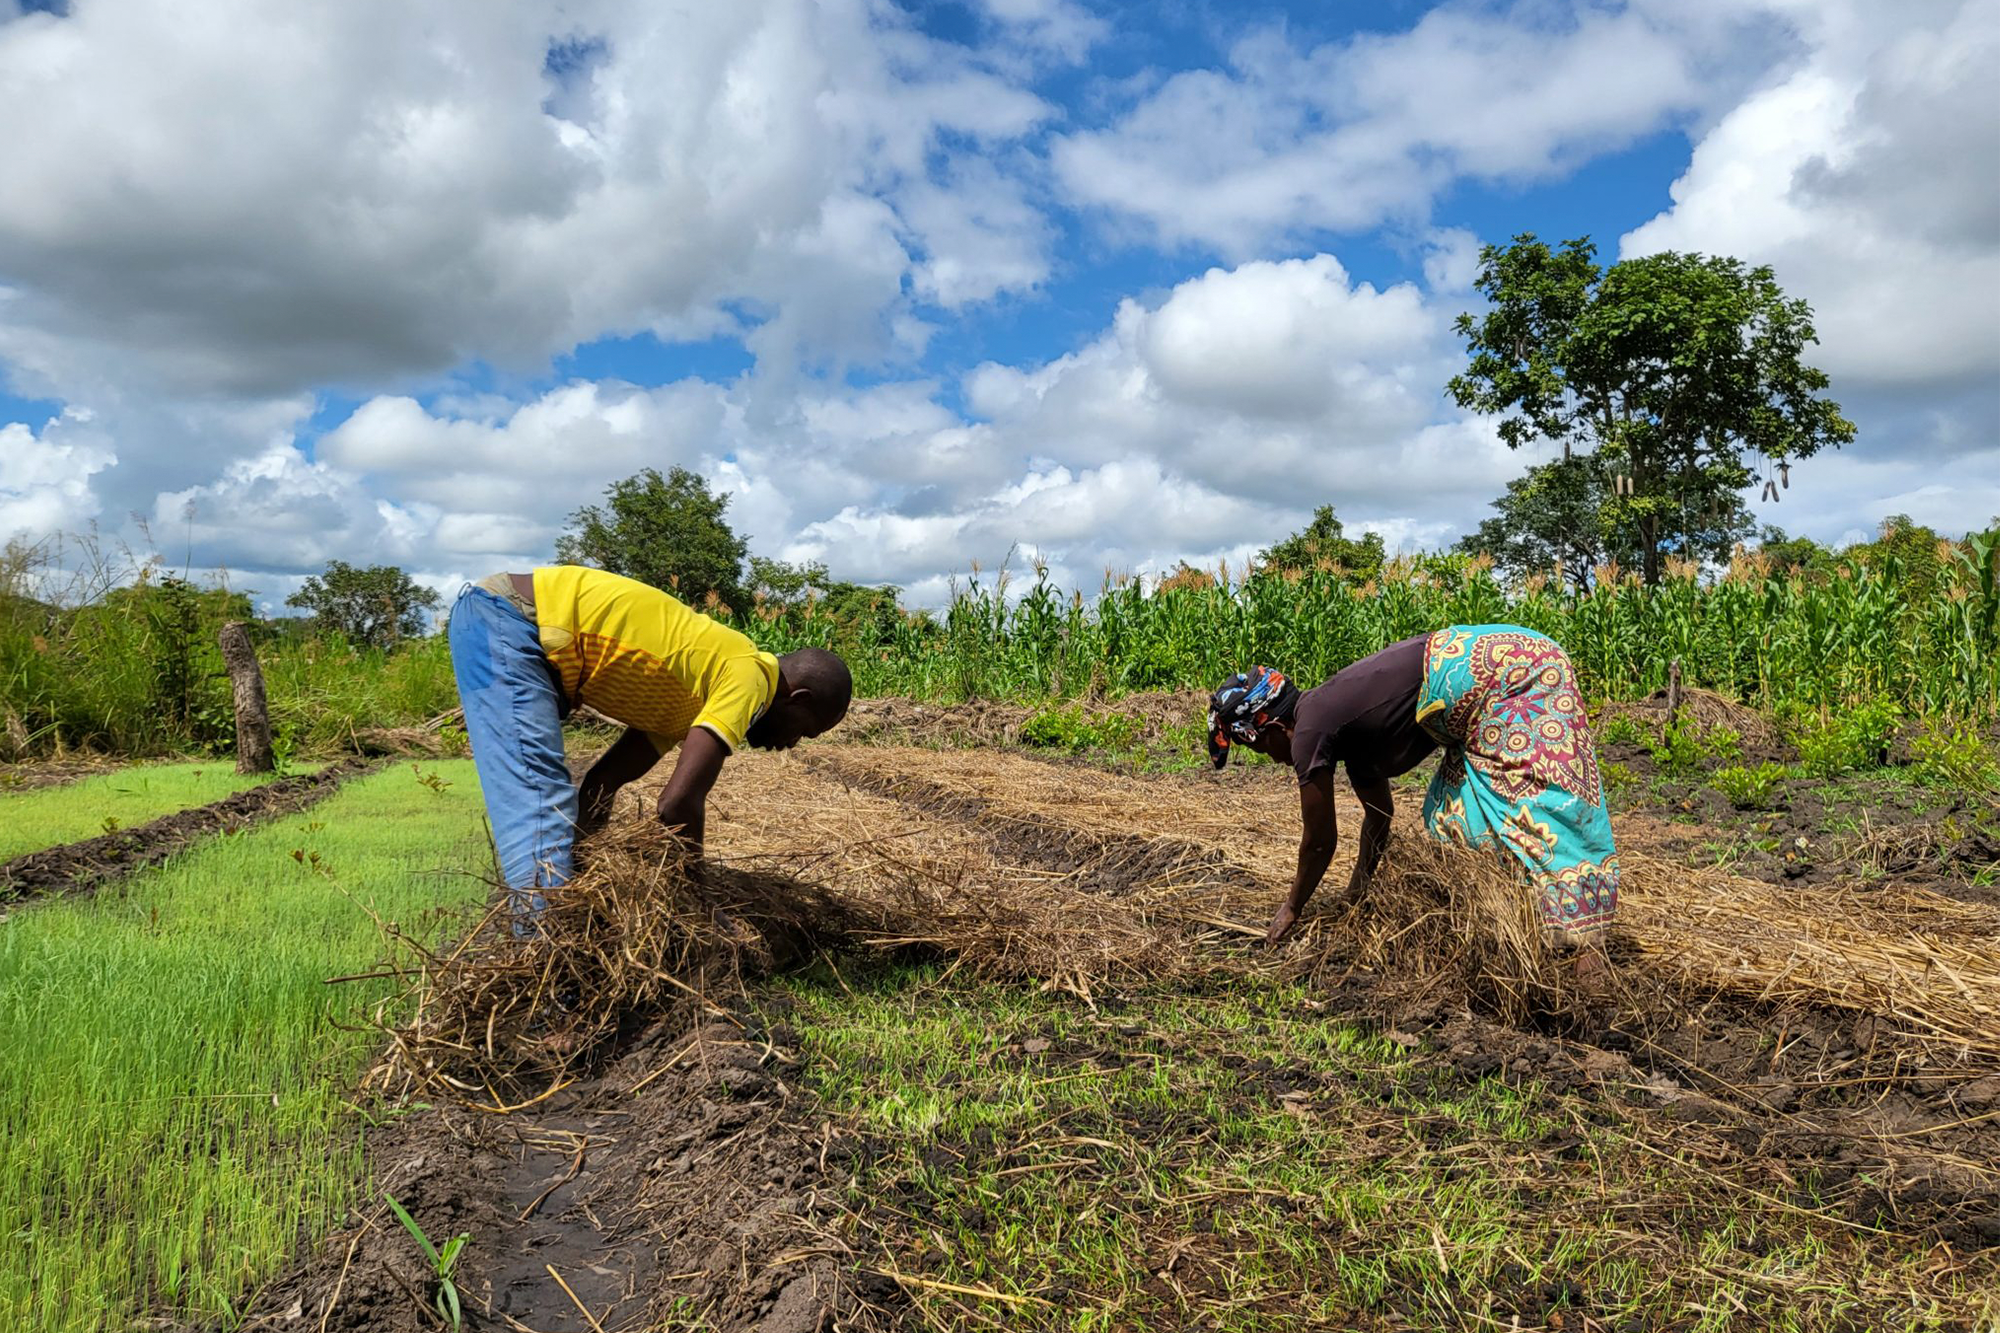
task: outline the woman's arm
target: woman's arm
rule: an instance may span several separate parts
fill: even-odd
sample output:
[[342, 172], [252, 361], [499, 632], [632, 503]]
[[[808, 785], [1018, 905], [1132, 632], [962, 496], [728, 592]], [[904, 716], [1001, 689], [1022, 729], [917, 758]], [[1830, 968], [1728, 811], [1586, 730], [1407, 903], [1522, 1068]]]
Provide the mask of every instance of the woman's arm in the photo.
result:
[[1364, 809], [1364, 818], [1360, 834], [1359, 853], [1347, 892], [1348, 900], [1356, 900], [1364, 892], [1386, 849], [1394, 812], [1393, 790], [1387, 781], [1365, 781], [1355, 779], [1350, 771], [1350, 782]]
[[1324, 770], [1300, 785], [1302, 832], [1294, 881], [1288, 894], [1267, 931], [1266, 944], [1276, 944], [1295, 926], [1298, 916], [1322, 880], [1337, 847], [1338, 833], [1332, 789], [1332, 771]]

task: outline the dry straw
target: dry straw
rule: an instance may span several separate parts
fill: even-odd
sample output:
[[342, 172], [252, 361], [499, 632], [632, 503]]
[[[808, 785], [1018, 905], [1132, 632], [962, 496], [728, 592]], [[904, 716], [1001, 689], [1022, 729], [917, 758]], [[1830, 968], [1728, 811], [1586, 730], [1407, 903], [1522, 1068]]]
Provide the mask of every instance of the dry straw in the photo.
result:
[[[740, 755], [710, 815], [708, 868], [692, 878], [659, 828], [634, 811], [583, 848], [583, 873], [556, 898], [540, 939], [519, 944], [495, 924], [445, 954], [416, 950], [406, 969], [418, 1017], [395, 1032], [380, 1073], [497, 1106], [558, 1081], [573, 1060], [611, 1038], [629, 1017], [737, 985], [743, 975], [825, 947], [926, 948], [977, 975], [1033, 980], [1089, 998], [1105, 987], [1250, 970], [1296, 970], [1338, 955], [1423, 985], [1443, 980], [1486, 1010], [1514, 1021], [1568, 1013], [1575, 999], [1518, 883], [1493, 856], [1431, 843], [1404, 812], [1387, 861], [1363, 903], [1338, 901], [1353, 856], [1349, 837], [1295, 946], [1270, 954], [1248, 950], [1290, 877], [1296, 829], [1291, 786], [1255, 770], [1196, 780], [1132, 778], [1003, 753], [822, 746], [802, 758]], [[1907, 1035], [1969, 1062], [2000, 1064], [2000, 923], [1994, 912], [1914, 890], [1806, 894], [1709, 870], [1689, 869], [1627, 844], [1623, 904], [1612, 942], [1638, 994], [1696, 991], [1831, 1006], [1886, 1017]], [[1343, 829], [1357, 829], [1358, 808], [1342, 806]]]

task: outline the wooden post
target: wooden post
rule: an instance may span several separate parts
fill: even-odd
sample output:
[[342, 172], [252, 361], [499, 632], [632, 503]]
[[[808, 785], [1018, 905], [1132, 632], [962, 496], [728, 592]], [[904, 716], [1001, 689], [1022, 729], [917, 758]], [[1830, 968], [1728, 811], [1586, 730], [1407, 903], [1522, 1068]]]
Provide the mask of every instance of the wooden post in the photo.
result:
[[1679, 659], [1675, 658], [1670, 662], [1666, 704], [1668, 725], [1676, 724], [1682, 701], [1682, 674]]
[[260, 669], [244, 622], [231, 622], [222, 626], [219, 635], [219, 645], [232, 682], [237, 744], [237, 773], [267, 773], [275, 771], [275, 766], [265, 689]]

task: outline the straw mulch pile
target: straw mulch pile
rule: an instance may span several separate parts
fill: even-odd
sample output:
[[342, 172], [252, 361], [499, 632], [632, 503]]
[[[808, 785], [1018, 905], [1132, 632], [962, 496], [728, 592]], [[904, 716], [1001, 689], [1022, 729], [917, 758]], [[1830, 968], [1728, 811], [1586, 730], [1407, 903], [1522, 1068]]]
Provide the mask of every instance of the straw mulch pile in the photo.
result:
[[[1622, 897], [1612, 943], [1638, 953], [1649, 970], [1677, 987], [1831, 1006], [1884, 1017], [1911, 1036], [1967, 1060], [2000, 1064], [2000, 912], [1910, 887], [1796, 890], [1666, 860], [1627, 840], [1621, 843]], [[919, 785], [977, 807], [984, 821], [1027, 828], [1055, 823], [1102, 836], [1163, 836], [1213, 849], [1248, 873], [1240, 891], [1204, 904], [1204, 915], [1231, 916], [1245, 928], [1268, 918], [1290, 878], [1295, 857], [1296, 797], [1284, 774], [1248, 769], [1193, 779], [1132, 778], [990, 751], [946, 753], [857, 750], [828, 751], [811, 761], [825, 772], [883, 788]], [[1492, 857], [1432, 845], [1421, 831], [1413, 799], [1398, 812], [1396, 842], [1365, 912], [1379, 957], [1424, 909], [1443, 913], [1447, 937], [1482, 936], [1478, 949], [1500, 948], [1533, 993], [1548, 966], [1521, 938], [1510, 895], [1487, 873]], [[1350, 870], [1361, 810], [1343, 788], [1338, 815], [1348, 836], [1321, 892], [1337, 894]], [[1351, 924], [1321, 908], [1320, 929]]]
[[[1442, 979], [1483, 1008], [1510, 1020], [1566, 1013], [1575, 998], [1520, 889], [1492, 856], [1433, 844], [1404, 809], [1385, 865], [1363, 903], [1341, 902], [1356, 839], [1347, 837], [1294, 944], [1269, 955], [1251, 949], [1290, 878], [1297, 832], [1293, 789], [1264, 770], [1231, 771], [1210, 780], [1132, 778], [1005, 753], [818, 746], [799, 757], [739, 755], [711, 804], [708, 864], [693, 876], [633, 795], [626, 816], [581, 849], [581, 874], [555, 901], [538, 940], [514, 942], [498, 920], [451, 950], [427, 951], [406, 940], [402, 971], [418, 1017], [393, 1030], [377, 1079], [496, 1106], [548, 1089], [635, 1018], [677, 1004], [706, 1005], [750, 974], [833, 947], [929, 948], [975, 975], [1035, 980], [1088, 998], [1105, 987], [1234, 971], [1325, 967], [1329, 957], [1388, 971], [1415, 987]], [[1911, 889], [1806, 894], [1670, 862], [1626, 846], [1624, 903], [1611, 943], [1629, 987], [1652, 1003], [1675, 991], [1801, 1001], [1875, 1015], [1955, 1061], [2000, 1065], [2000, 914]], [[1342, 828], [1353, 834], [1361, 812], [1343, 793]]]
[[[1682, 694], [1680, 716], [1705, 733], [1724, 728], [1734, 731], [1748, 752], [1767, 752], [1780, 743], [1780, 736], [1770, 720], [1752, 708], [1717, 692], [1698, 687], [1687, 687]], [[1592, 720], [1599, 727], [1614, 717], [1625, 716], [1651, 725], [1666, 720], [1667, 693], [1662, 689], [1643, 701], [1607, 701]]]
[[[397, 934], [401, 991], [377, 1010], [389, 1046], [370, 1079], [380, 1087], [417, 1087], [495, 1108], [558, 1085], [632, 1020], [684, 1002], [724, 1015], [713, 999], [739, 988], [744, 977], [831, 947], [929, 948], [949, 954], [977, 975], [1031, 978], [1084, 995], [1109, 976], [1129, 980], [1188, 974], [1223, 964], [1198, 936], [1154, 925], [1146, 897], [1210, 892], [1213, 870], [1169, 861], [1124, 899], [1063, 891], [1064, 876], [996, 854], [989, 839], [961, 822], [923, 817], [899, 802], [870, 795], [772, 757], [745, 755], [732, 763], [736, 778], [710, 802], [708, 862], [691, 875], [674, 842], [630, 800], [628, 815], [579, 847], [579, 874], [552, 900], [535, 939], [514, 940], [499, 908], [468, 939], [437, 951]], [[413, 1010], [416, 1017], [398, 1026], [388, 1016]]]

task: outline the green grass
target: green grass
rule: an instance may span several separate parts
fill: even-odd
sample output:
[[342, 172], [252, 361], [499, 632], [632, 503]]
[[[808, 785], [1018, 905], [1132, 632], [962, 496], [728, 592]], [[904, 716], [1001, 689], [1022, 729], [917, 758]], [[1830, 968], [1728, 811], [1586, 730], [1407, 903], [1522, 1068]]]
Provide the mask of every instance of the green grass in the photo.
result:
[[339, 1217], [363, 1172], [358, 1119], [346, 1099], [372, 1038], [337, 1026], [379, 995], [379, 982], [326, 987], [323, 978], [364, 970], [383, 952], [376, 928], [348, 894], [419, 934], [447, 933], [484, 897], [488, 854], [472, 764], [455, 760], [430, 767], [448, 786], [433, 792], [405, 765], [354, 783], [302, 815], [212, 842], [130, 882], [125, 892], [16, 910], [0, 924], [0, 1328], [55, 1333], [125, 1327], [148, 1309], [195, 1317], [218, 1317], [310, 1234]]
[[220, 800], [232, 794], [274, 780], [274, 775], [238, 775], [230, 758], [197, 762], [140, 766], [63, 785], [0, 794], [0, 862], [49, 847], [139, 825], [168, 814]]
[[1709, 1167], [1676, 1156], [1689, 1132], [1630, 1120], [1615, 1102], [1458, 1074], [1323, 1014], [1304, 987], [1254, 983], [1206, 994], [1154, 994], [1102, 1015], [1047, 994], [942, 981], [934, 969], [874, 968], [789, 981], [790, 1012], [817, 1093], [869, 1141], [847, 1203], [863, 1219], [861, 1265], [906, 1276], [928, 1327], [1099, 1330], [1477, 1329], [1523, 1327], [1826, 1330], [1895, 1309], [1899, 1327], [1948, 1329], [1976, 1295], [1923, 1278], [1924, 1244], [1810, 1220], [1820, 1201], [1803, 1181], [1773, 1204], [1717, 1183]]

